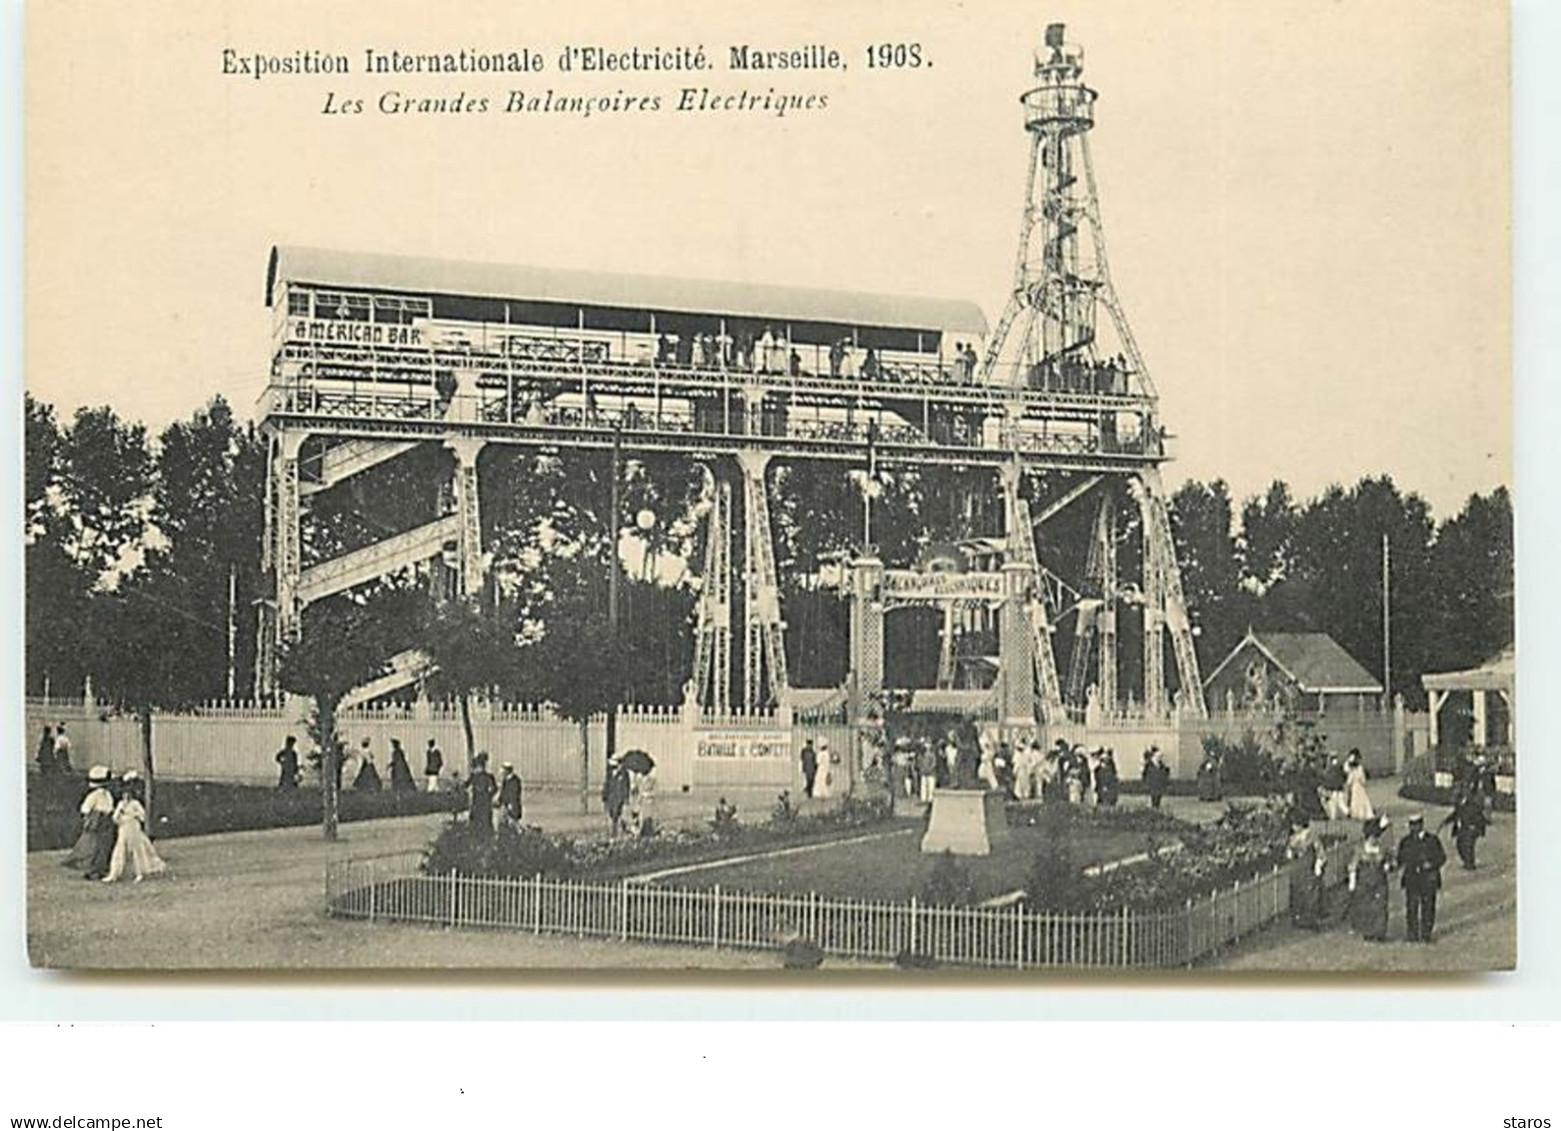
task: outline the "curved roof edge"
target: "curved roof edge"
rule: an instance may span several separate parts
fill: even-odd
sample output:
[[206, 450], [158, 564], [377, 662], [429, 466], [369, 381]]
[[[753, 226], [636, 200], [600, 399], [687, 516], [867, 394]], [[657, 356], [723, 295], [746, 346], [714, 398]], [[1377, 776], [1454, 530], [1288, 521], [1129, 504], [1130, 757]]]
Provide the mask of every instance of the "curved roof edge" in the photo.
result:
[[286, 279], [321, 285], [628, 308], [843, 324], [864, 327], [939, 330], [985, 336], [989, 327], [979, 305], [966, 301], [872, 294], [793, 287], [607, 273], [279, 245], [272, 248], [267, 267], [265, 304], [272, 306], [278, 281]]

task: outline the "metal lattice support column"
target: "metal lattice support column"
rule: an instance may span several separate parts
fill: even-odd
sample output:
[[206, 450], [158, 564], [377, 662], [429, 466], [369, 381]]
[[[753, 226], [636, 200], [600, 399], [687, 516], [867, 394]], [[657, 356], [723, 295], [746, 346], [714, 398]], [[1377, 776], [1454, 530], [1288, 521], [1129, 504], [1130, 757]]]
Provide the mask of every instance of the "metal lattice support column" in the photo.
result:
[[1144, 518], [1147, 562], [1149, 544], [1153, 544], [1158, 576], [1159, 597], [1163, 627], [1170, 632], [1180, 688], [1180, 706], [1183, 713], [1200, 719], [1206, 715], [1201, 676], [1183, 590], [1163, 485], [1158, 470], [1150, 467], [1139, 474], [1138, 481], [1141, 486], [1139, 499]]
[[693, 671], [699, 703], [713, 713], [726, 714], [731, 712], [731, 570], [732, 502], [730, 484], [712, 474], [712, 495], [708, 523], [702, 587], [697, 608], [696, 651]]
[[1096, 536], [1100, 555], [1102, 603], [1097, 613], [1098, 655], [1097, 700], [1106, 712], [1118, 710], [1118, 667], [1117, 606], [1119, 578], [1118, 573], [1116, 501], [1108, 489], [1103, 496], [1097, 517]]
[[485, 574], [482, 549], [477, 462], [485, 441], [466, 437], [446, 439], [445, 446], [454, 454], [456, 462], [453, 479], [453, 491], [458, 524], [458, 558], [459, 566], [458, 591], [463, 598], [473, 598], [481, 592]]
[[302, 504], [300, 491], [299, 454], [307, 434], [285, 431], [276, 438], [272, 457], [273, 541], [271, 560], [275, 576], [276, 618], [276, 641], [294, 640], [300, 631], [302, 606], [299, 591], [302, 574], [301, 553]]
[[789, 684], [778, 578], [767, 499], [765, 474], [771, 456], [764, 452], [744, 451], [738, 457], [744, 480], [745, 571], [744, 598], [745, 620], [744, 643], [745, 704], [749, 709], [785, 703]]
[[1046, 600], [1046, 588], [1034, 539], [1034, 527], [1028, 502], [1020, 489], [1021, 471], [1017, 465], [1005, 465], [1000, 474], [1005, 499], [1008, 536], [1007, 563], [1023, 568], [1027, 576], [1030, 592], [1028, 620], [1029, 653], [1040, 703], [1040, 714], [1045, 721], [1059, 721], [1065, 716], [1061, 683], [1057, 667]]
[[1135, 477], [1133, 484], [1135, 500], [1140, 508], [1142, 534], [1143, 661], [1144, 705], [1147, 714], [1158, 715], [1165, 713], [1167, 705], [1164, 670], [1165, 602], [1164, 590], [1166, 547], [1156, 527], [1150, 495], [1145, 481]]
[[853, 723], [861, 724], [869, 719], [869, 706], [881, 698], [884, 682], [884, 637], [883, 564], [877, 557], [858, 558], [852, 565], [852, 599], [850, 613], [851, 677], [851, 714]]
[[[1044, 662], [1040, 657], [1043, 652], [1049, 657], [1051, 645], [1042, 595], [1035, 590], [1033, 570], [1026, 563], [1010, 561], [1003, 566], [1004, 598], [999, 614], [999, 641], [1002, 720], [1006, 726], [1032, 727], [1037, 721], [1037, 679]], [[1050, 721], [1057, 717], [1053, 708], [1046, 704], [1042, 695], [1042, 714]]]

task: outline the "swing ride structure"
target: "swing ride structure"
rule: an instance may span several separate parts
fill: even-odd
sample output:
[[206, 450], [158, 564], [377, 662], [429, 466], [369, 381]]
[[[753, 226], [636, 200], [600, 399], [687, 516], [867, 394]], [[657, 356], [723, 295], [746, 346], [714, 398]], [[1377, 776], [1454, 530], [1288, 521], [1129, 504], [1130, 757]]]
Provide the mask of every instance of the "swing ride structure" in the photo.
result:
[[[819, 460], [859, 473], [868, 520], [842, 583], [850, 599], [851, 652], [843, 698], [854, 721], [873, 713], [884, 692], [884, 613], [905, 605], [940, 609], [939, 686], [956, 683], [962, 630], [979, 620], [996, 628], [995, 680], [985, 695], [1004, 725], [1045, 728], [1096, 704], [1112, 711], [1131, 696], [1146, 715], [1203, 714], [1201, 687], [1159, 469], [1168, 456], [1155, 389], [1111, 282], [1089, 149], [1097, 93], [1082, 83], [1082, 55], [1053, 24], [1035, 58], [1034, 85], [1020, 97], [1029, 149], [1019, 246], [1009, 300], [994, 328], [972, 303], [277, 247], [270, 254], [264, 296], [274, 318], [270, 379], [257, 413], [268, 453], [257, 693], [274, 694], [278, 649], [301, 631], [305, 606], [415, 567], [454, 596], [475, 598], [486, 584], [481, 515], [484, 453], [511, 446], [683, 457], [708, 471], [690, 696], [711, 716], [768, 711], [793, 701], [771, 514], [776, 466]], [[900, 466], [977, 471], [1004, 524], [979, 541], [980, 553], [886, 565], [871, 544], [871, 508], [879, 471]], [[415, 457], [442, 467], [437, 516], [331, 559], [306, 559], [313, 512], [370, 468]], [[391, 694], [422, 677], [419, 655], [403, 653], [355, 701]], [[1131, 610], [1139, 663], [1121, 653], [1118, 625]]]

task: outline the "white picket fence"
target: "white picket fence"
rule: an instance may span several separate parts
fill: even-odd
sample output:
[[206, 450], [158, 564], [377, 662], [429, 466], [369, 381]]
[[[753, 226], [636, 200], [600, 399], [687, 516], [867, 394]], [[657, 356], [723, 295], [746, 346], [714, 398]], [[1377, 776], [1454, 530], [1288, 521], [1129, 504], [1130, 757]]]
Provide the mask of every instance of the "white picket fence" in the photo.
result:
[[[274, 756], [290, 733], [307, 746], [303, 719], [308, 703], [295, 699], [288, 705], [227, 702], [208, 704], [185, 713], [158, 713], [154, 716], [153, 747], [157, 774], [167, 779], [259, 784], [273, 784], [278, 773]], [[699, 718], [697, 725], [675, 708], [629, 706], [618, 711], [617, 749], [645, 748], [656, 759], [661, 789], [761, 787], [776, 790], [800, 787], [799, 753], [804, 740], [826, 738], [836, 750], [848, 750], [852, 733], [843, 726], [793, 727], [791, 758], [710, 759], [697, 757], [697, 730], [774, 731], [779, 725], [776, 713]], [[582, 727], [536, 704], [482, 704], [472, 715], [475, 748], [489, 753], [491, 764], [513, 763], [530, 789], [578, 788], [582, 780]], [[443, 753], [447, 769], [465, 773], [466, 740], [457, 704], [423, 704], [418, 708], [402, 707], [348, 710], [340, 715], [339, 732], [354, 750], [366, 737], [384, 773], [391, 739], [401, 740], [415, 775], [421, 775], [424, 746], [431, 737]], [[26, 749], [33, 750], [43, 727], [65, 723], [71, 739], [73, 765], [79, 770], [101, 763], [118, 772], [141, 767], [141, 735], [137, 718], [115, 712], [110, 704], [31, 700], [25, 702]], [[588, 727], [590, 765], [584, 768], [584, 781], [599, 780], [605, 749], [605, 719], [599, 715]]]
[[[1017, 969], [1095, 969], [1174, 968], [1194, 965], [1287, 914], [1295, 866], [1283, 865], [1170, 910], [1144, 912], [1128, 908], [1084, 914], [1033, 913], [1020, 908], [944, 907], [921, 903], [831, 899], [721, 889], [695, 890], [627, 882], [490, 878], [422, 873], [420, 854], [403, 854], [329, 862], [325, 878], [326, 907], [331, 916], [370, 921], [424, 923], [719, 948], [781, 950], [792, 939], [809, 939], [831, 956], [886, 963], [908, 955], [947, 965]], [[1341, 878], [1355, 845], [1347, 841], [1329, 848], [1325, 874]]]

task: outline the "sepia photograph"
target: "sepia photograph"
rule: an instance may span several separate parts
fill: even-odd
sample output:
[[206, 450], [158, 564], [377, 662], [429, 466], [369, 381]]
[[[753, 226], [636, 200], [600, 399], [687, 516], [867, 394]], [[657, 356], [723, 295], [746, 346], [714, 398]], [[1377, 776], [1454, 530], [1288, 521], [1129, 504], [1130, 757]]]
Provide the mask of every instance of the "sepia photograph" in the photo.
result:
[[459, 5], [150, 2], [131, 6], [33, 5], [26, 30], [24, 696], [26, 952], [33, 967], [73, 971], [524, 970], [606, 974], [809, 971], [909, 987], [997, 970], [1018, 981], [1136, 974], [1445, 975], [1519, 969], [1508, 7], [1492, 0], [1028, 3]]

